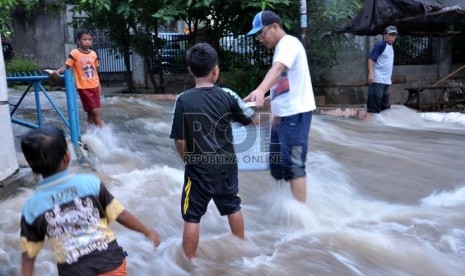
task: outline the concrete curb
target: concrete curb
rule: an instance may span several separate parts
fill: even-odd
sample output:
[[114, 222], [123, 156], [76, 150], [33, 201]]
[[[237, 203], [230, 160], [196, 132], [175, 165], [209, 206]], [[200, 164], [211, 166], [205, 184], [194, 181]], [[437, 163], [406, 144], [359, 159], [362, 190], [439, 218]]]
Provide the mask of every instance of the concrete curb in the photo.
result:
[[107, 97], [117, 97], [136, 98], [141, 98], [146, 100], [150, 100], [169, 101], [175, 101], [178, 95], [179, 94], [108, 94], [102, 96]]
[[333, 116], [338, 117], [353, 118], [363, 120], [365, 119], [367, 113], [365, 107], [363, 106], [323, 106], [321, 107], [317, 107], [317, 108], [314, 112], [315, 114]]
[[31, 181], [34, 176], [31, 169], [28, 167], [20, 167], [17, 171], [6, 179], [0, 182], [0, 200], [4, 200], [18, 192], [18, 187], [30, 187], [35, 182]]
[[[318, 106], [314, 113], [314, 114], [340, 117], [361, 119], [362, 120], [366, 117], [366, 108], [362, 105], [345, 105], [329, 106], [324, 106]], [[175, 101], [178, 95], [179, 94], [108, 94], [103, 97], [114, 97], [141, 98], [145, 100], [166, 101]]]

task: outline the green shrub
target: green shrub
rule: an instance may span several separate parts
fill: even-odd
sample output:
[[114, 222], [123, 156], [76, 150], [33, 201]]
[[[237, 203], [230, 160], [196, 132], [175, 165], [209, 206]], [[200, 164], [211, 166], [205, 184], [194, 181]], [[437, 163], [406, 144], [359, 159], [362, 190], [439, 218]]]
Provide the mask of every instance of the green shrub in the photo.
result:
[[221, 76], [218, 83], [220, 85], [231, 89], [236, 92], [239, 96], [243, 98], [247, 96], [251, 92], [260, 84], [266, 74], [267, 69], [261, 68], [257, 66], [249, 65], [241, 67], [230, 67], [228, 72], [221, 73]]
[[10, 62], [6, 64], [6, 72], [7, 74], [11, 74], [21, 72], [25, 72], [34, 71], [40, 69], [38, 63], [31, 59], [25, 58], [15, 57], [17, 58], [13, 58]]

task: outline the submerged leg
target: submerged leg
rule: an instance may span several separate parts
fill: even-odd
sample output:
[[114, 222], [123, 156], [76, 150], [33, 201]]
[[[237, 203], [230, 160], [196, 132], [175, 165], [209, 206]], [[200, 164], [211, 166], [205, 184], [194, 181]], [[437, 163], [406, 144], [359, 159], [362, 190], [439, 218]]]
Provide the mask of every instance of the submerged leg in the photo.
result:
[[185, 253], [189, 260], [192, 260], [195, 256], [199, 241], [199, 231], [200, 233], [199, 223], [193, 223], [185, 222], [184, 225], [183, 239], [182, 246]]
[[290, 180], [291, 188], [291, 190], [295, 199], [303, 203], [305, 203], [306, 199], [306, 177], [305, 176], [296, 178]]
[[244, 231], [244, 223], [242, 213], [240, 210], [230, 215], [228, 215], [229, 224], [231, 229], [231, 232], [238, 237], [242, 239], [244, 239], [245, 236]]

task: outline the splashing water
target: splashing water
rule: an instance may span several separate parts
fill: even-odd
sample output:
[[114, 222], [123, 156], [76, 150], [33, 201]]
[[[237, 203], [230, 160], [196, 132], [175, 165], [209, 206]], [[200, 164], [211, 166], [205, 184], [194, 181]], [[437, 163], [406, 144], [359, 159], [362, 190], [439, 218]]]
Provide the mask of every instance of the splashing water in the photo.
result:
[[[246, 232], [246, 240], [241, 240], [230, 234], [227, 219], [221, 216], [212, 202], [201, 222], [201, 236], [197, 256], [193, 263], [186, 261], [181, 248], [183, 222], [180, 215], [180, 202], [183, 179], [183, 166], [169, 138], [172, 104], [152, 102], [130, 98], [111, 98], [103, 102], [102, 115], [108, 124], [102, 129], [88, 129], [81, 139], [92, 151], [89, 156], [95, 171], [113, 194], [136, 216], [160, 233], [163, 243], [155, 250], [144, 237], [115, 223], [111, 226], [119, 242], [128, 253], [128, 275], [384, 275], [462, 275], [465, 270], [465, 222], [463, 216], [465, 172], [463, 168], [465, 147], [465, 130], [459, 124], [431, 119], [403, 107], [395, 107], [376, 116], [372, 122], [314, 115], [310, 136], [310, 149], [307, 162], [307, 201], [304, 205], [293, 200], [288, 182], [276, 182], [267, 172], [240, 172], [240, 192]], [[20, 265], [19, 242], [19, 222], [22, 205], [33, 191], [25, 188], [0, 202], [4, 214], [0, 220], [0, 275], [18, 275]], [[50, 242], [46, 244], [36, 260], [36, 274], [57, 274]], [[79, 171], [84, 169], [74, 165], [71, 170]]]
[[435, 113], [431, 112], [429, 113], [425, 113], [421, 114], [421, 117], [425, 119], [430, 121], [450, 123], [456, 124], [465, 125], [465, 115], [462, 113], [455, 112], [445, 113]]

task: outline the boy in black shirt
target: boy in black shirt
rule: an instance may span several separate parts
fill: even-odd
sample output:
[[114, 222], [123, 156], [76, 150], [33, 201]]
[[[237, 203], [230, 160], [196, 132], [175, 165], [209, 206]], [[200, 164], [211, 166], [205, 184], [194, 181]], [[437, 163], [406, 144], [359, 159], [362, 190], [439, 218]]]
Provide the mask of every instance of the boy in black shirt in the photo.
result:
[[175, 102], [172, 127], [170, 138], [175, 140], [175, 146], [185, 165], [185, 177], [181, 205], [182, 216], [185, 222], [184, 227], [182, 247], [187, 257], [191, 260], [195, 255], [199, 240], [200, 229], [199, 224], [201, 217], [205, 214], [209, 201], [213, 199], [221, 215], [227, 215], [232, 233], [240, 238], [244, 239], [244, 224], [240, 206], [241, 200], [238, 196], [238, 170], [236, 156], [234, 151], [231, 124], [232, 119], [245, 125], [251, 124], [254, 112], [234, 91], [214, 85], [219, 76], [218, 57], [214, 48], [208, 44], [203, 43], [194, 45], [188, 52], [187, 61], [190, 74], [195, 78], [195, 87], [180, 94]]

